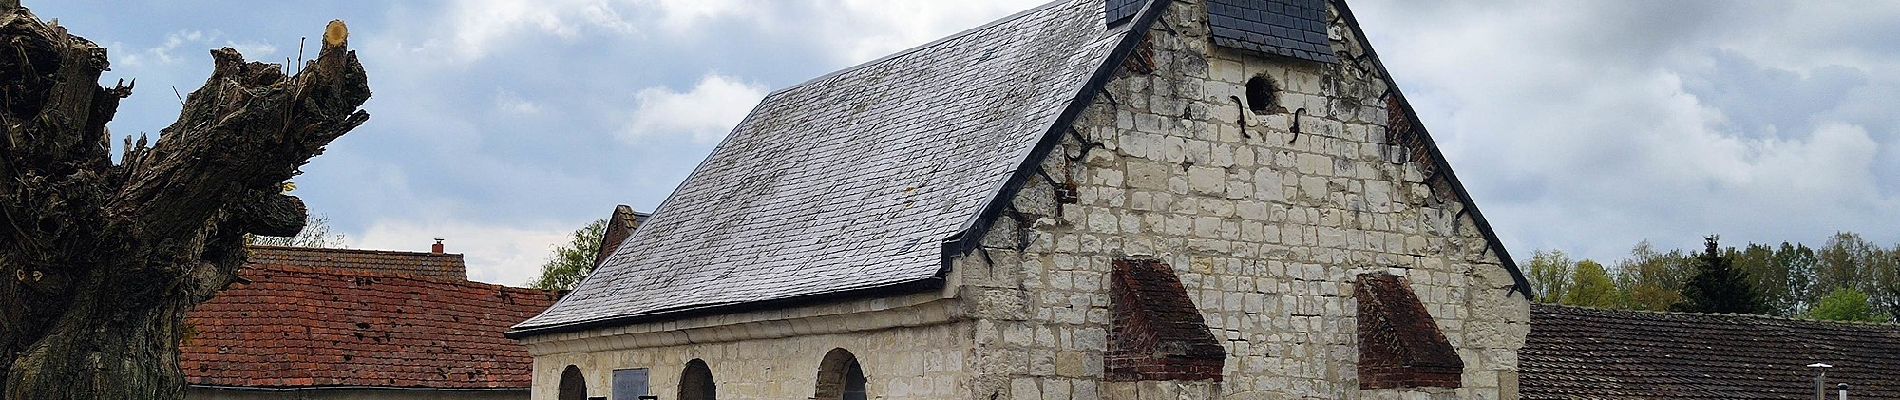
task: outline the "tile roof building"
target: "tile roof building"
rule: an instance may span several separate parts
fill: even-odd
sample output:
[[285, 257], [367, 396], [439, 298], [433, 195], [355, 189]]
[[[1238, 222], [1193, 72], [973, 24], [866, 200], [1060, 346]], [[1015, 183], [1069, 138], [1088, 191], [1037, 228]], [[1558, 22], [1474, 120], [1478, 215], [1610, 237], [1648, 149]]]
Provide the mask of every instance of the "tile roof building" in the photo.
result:
[[550, 292], [467, 281], [462, 275], [465, 267], [459, 254], [274, 247], [254, 246], [250, 263], [237, 274], [242, 279], [186, 315], [192, 333], [181, 347], [181, 364], [189, 386], [188, 397], [196, 399], [280, 399], [367, 398], [392, 399], [526, 399], [532, 360], [520, 344], [501, 336], [507, 328], [545, 309], [556, 298]]
[[1900, 325], [1802, 320], [1753, 315], [1701, 314], [1603, 310], [1551, 305], [1532, 306], [1532, 329], [1520, 356], [1521, 388], [1523, 399], [1813, 399], [1815, 370], [1806, 366], [1817, 363], [1828, 364], [1825, 388], [1829, 399], [1834, 398], [1836, 383], [1850, 384], [1850, 399], [1900, 399]]
[[[947, 399], [1292, 397], [1297, 398], [1516, 398], [1516, 351], [1529, 327], [1524, 279], [1381, 64], [1342, 0], [1060, 0], [905, 51], [773, 92], [754, 108], [683, 184], [569, 295], [511, 331], [536, 356], [534, 397], [540, 399], [670, 397]], [[1377, 339], [1434, 346], [1430, 372], [1410, 365], [1362, 366], [1359, 323], [1401, 318], [1405, 331]], [[1356, 292], [1357, 282], [1374, 278], [1386, 289]], [[1361, 314], [1357, 303], [1391, 304]]]

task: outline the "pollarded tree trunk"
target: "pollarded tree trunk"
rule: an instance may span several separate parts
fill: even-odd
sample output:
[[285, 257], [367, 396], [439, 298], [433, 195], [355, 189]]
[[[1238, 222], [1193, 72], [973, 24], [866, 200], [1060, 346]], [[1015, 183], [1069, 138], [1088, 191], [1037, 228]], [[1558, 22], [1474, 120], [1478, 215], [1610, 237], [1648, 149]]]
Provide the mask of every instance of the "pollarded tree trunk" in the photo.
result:
[[347, 47], [347, 32], [340, 20], [327, 27], [318, 57], [291, 73], [276, 65], [246, 62], [230, 48], [211, 51], [216, 68], [204, 86], [186, 98], [180, 117], [151, 145], [126, 138], [123, 159], [112, 162], [106, 124], [132, 86], [101, 87], [96, 83], [108, 64], [104, 48], [43, 22], [12, 0], [0, 0], [0, 151], [0, 369], [0, 391], [8, 399], [181, 399], [184, 385], [177, 349], [189, 333], [184, 314], [232, 282], [245, 261], [244, 234], [286, 236], [297, 233], [306, 221], [302, 201], [284, 194], [280, 187], [327, 144], [368, 119], [358, 108], [370, 95], [364, 70]]

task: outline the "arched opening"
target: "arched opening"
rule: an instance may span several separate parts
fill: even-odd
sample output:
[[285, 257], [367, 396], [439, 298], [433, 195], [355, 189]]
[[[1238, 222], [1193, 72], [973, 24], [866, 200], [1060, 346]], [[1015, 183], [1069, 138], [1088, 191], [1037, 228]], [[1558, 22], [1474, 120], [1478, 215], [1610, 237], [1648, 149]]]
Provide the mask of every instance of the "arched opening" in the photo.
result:
[[817, 378], [817, 385], [814, 398], [818, 400], [868, 400], [865, 374], [862, 367], [853, 354], [841, 348], [831, 350], [821, 362]]
[[587, 394], [586, 385], [582, 373], [578, 367], [573, 365], [569, 365], [562, 371], [557, 398], [559, 400], [586, 400]]
[[678, 400], [716, 400], [716, 387], [710, 370], [707, 364], [701, 359], [693, 359], [686, 364], [681, 376], [679, 385]]
[[1271, 80], [1263, 76], [1255, 76], [1245, 84], [1245, 94], [1248, 108], [1258, 114], [1269, 113], [1276, 105], [1276, 89]]

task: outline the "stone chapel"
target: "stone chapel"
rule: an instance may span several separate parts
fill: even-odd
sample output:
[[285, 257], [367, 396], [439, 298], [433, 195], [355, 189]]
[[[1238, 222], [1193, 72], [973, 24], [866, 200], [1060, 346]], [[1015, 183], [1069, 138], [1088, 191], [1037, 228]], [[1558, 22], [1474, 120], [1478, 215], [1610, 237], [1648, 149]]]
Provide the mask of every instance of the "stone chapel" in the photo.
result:
[[1519, 349], [1526, 342], [1530, 306], [1523, 277], [1382, 64], [1343, 0], [1059, 0], [933, 42], [770, 93], [578, 289], [508, 333], [532, 353], [534, 399], [969, 399], [1516, 399]]

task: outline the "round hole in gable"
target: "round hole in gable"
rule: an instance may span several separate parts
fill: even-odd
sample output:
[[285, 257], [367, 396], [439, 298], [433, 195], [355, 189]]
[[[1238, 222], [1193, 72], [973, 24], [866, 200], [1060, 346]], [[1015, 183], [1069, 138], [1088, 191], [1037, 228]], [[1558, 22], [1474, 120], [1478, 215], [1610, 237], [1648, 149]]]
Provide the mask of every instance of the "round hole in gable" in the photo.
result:
[[1277, 94], [1277, 89], [1270, 79], [1263, 76], [1255, 76], [1245, 84], [1245, 91], [1246, 101], [1249, 109], [1256, 113], [1266, 113], [1274, 108]]

